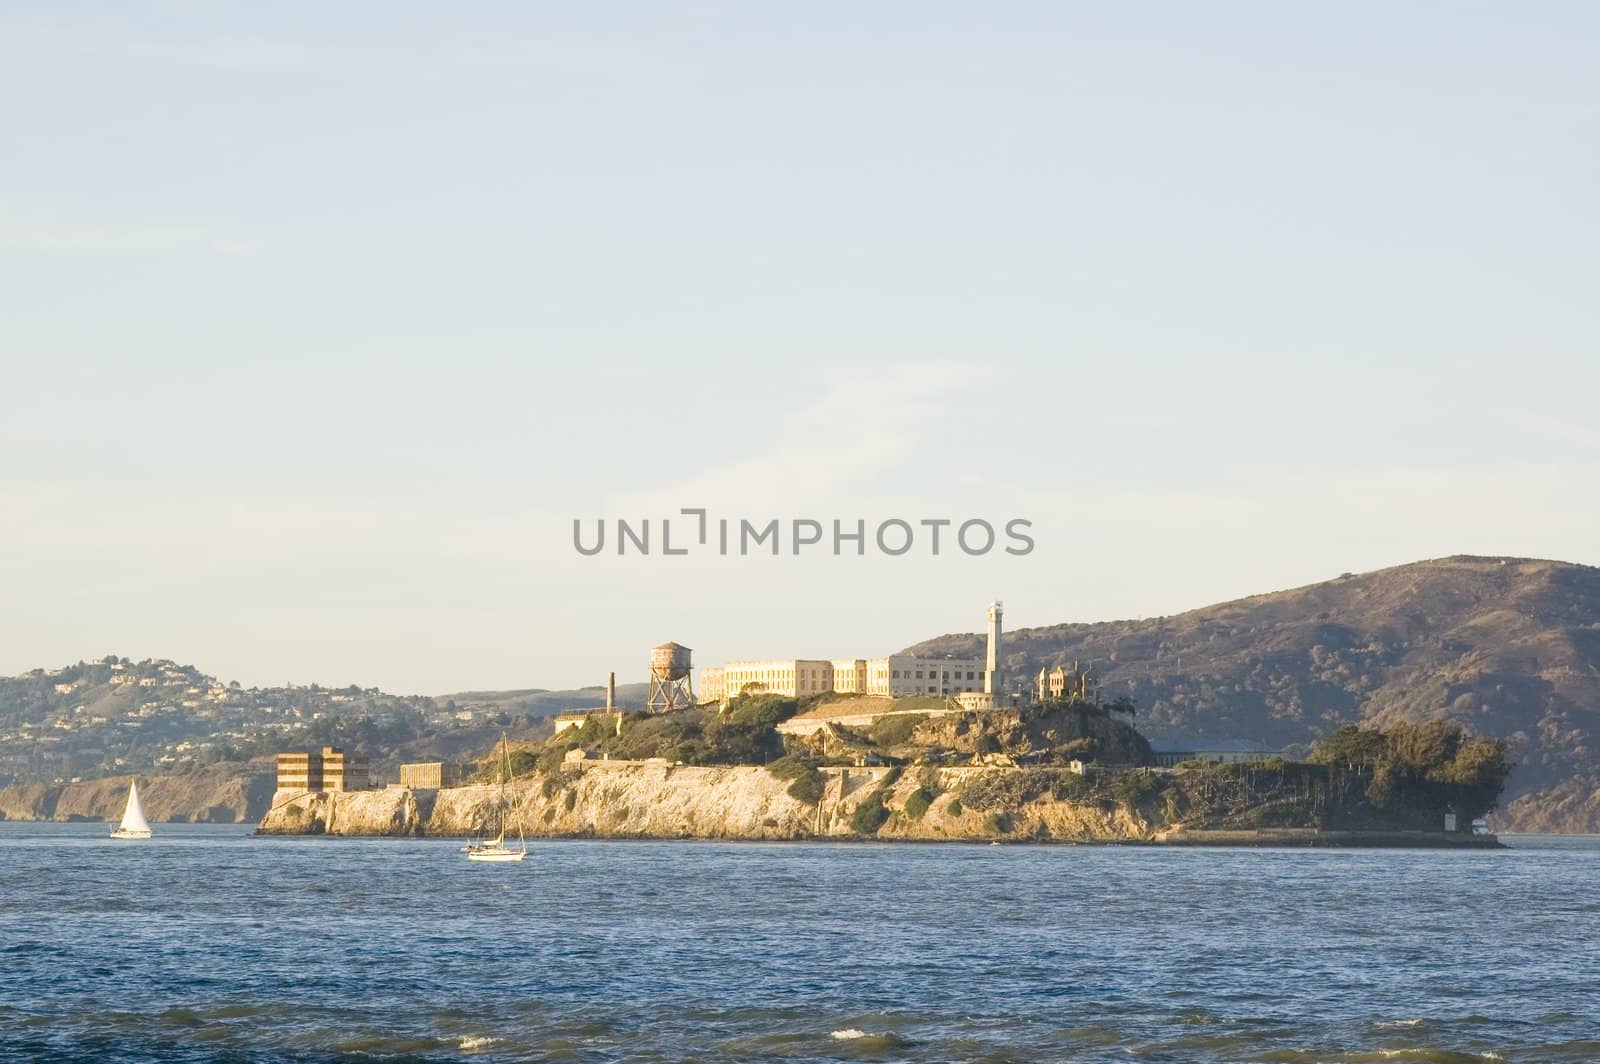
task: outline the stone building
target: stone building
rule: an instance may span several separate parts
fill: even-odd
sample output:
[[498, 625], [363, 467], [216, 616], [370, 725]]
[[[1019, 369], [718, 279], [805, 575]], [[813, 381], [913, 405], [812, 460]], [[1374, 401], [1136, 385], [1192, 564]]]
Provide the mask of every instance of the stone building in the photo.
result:
[[[858, 694], [888, 697], [919, 695], [960, 698], [976, 707], [987, 708], [1004, 701], [1001, 659], [1001, 630], [1002, 604], [996, 601], [988, 610], [987, 658], [928, 657], [904, 654], [868, 659], [792, 659], [733, 662], [701, 670], [700, 702], [724, 704], [743, 693], [770, 693], [792, 698], [826, 694]], [[988, 699], [974, 697], [987, 693]]]
[[1100, 685], [1098, 676], [1092, 666], [1086, 668], [1076, 661], [1069, 667], [1058, 665], [1053, 668], [1041, 668], [1036, 678], [1036, 695], [1039, 702], [1058, 701], [1098, 701]]
[[339, 748], [325, 747], [319, 752], [285, 752], [277, 755], [277, 789], [282, 790], [303, 790], [315, 792], [352, 791], [368, 789], [370, 783], [368, 759], [364, 755], [350, 754]]

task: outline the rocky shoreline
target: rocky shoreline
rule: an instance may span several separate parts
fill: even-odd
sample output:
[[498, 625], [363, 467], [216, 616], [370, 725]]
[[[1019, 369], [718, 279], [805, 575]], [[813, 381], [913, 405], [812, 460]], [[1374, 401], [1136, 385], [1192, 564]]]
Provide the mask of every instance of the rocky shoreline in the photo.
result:
[[[977, 841], [1183, 845], [1430, 846], [1497, 846], [1492, 837], [1420, 832], [1330, 832], [1307, 828], [1217, 832], [1185, 830], [1182, 825], [1153, 822], [1128, 805], [1066, 801], [1046, 794], [1002, 806], [973, 800], [1016, 769], [977, 767], [926, 769], [906, 773], [890, 767], [822, 768], [821, 797], [814, 804], [789, 794], [790, 783], [759, 766], [699, 767], [657, 763], [595, 761], [515, 781], [508, 789], [508, 805], [528, 837], [634, 839], [802, 840]], [[499, 791], [490, 785], [435, 790], [403, 788], [345, 793], [278, 792], [257, 831], [263, 835], [472, 837], [492, 832]]]

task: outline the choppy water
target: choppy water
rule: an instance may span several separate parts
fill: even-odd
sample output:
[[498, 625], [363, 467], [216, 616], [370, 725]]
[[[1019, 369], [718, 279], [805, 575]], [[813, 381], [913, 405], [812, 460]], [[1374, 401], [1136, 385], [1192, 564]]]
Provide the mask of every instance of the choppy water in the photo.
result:
[[707, 1060], [1597, 1061], [1600, 1050], [1600, 841], [1521, 839], [1507, 852], [1161, 850], [1137, 848], [541, 842], [523, 865], [472, 865], [448, 841], [253, 839], [240, 828], [165, 826], [151, 844], [111, 843], [98, 825], [0, 824], [0, 1059], [213, 1060], [438, 1059], [598, 1061]]

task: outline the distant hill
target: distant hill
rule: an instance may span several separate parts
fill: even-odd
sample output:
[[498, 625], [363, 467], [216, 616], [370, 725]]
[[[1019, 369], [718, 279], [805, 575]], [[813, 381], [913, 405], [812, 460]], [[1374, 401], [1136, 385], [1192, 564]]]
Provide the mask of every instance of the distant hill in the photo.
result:
[[[497, 692], [476, 691], [438, 697], [389, 694], [373, 688], [296, 685], [248, 688], [220, 681], [192, 666], [165, 660], [108, 656], [0, 679], [0, 785], [30, 781], [57, 787], [133, 773], [177, 773], [225, 767], [243, 779], [271, 772], [275, 752], [330, 744], [345, 745], [366, 753], [380, 778], [392, 778], [403, 760], [470, 759], [488, 751], [503, 730], [520, 739], [541, 738], [551, 730], [547, 718], [567, 710], [604, 705], [603, 687], [566, 691], [531, 689]], [[646, 684], [619, 686], [619, 704], [632, 709], [644, 705]]]
[[[1502, 830], [1600, 831], [1600, 569], [1563, 562], [1462, 556], [1411, 564], [1206, 607], [1171, 617], [1026, 629], [1006, 634], [1003, 663], [1011, 678], [1030, 681], [1040, 667], [1080, 660], [1096, 664], [1109, 696], [1130, 695], [1139, 706], [1138, 727], [1150, 737], [1251, 738], [1300, 751], [1344, 722], [1449, 719], [1512, 742], [1517, 762], [1497, 821]], [[909, 649], [922, 654], [981, 654], [982, 634], [941, 635]]]
[[[538, 718], [544, 718], [575, 710], [603, 707], [605, 700], [605, 688], [597, 686], [568, 690], [531, 689], [500, 691], [469, 691], [437, 696], [433, 700], [441, 707], [451, 705], [467, 710], [501, 712]], [[648, 683], [617, 684], [616, 691], [617, 705], [630, 710], [643, 709], [648, 695]]]

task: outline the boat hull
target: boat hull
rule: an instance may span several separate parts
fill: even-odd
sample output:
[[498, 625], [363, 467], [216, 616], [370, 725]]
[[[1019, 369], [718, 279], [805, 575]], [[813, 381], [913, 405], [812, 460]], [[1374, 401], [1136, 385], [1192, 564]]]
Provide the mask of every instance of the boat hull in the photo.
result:
[[111, 832], [109, 838], [119, 840], [148, 840], [153, 836], [150, 830], [139, 830], [119, 829]]
[[486, 849], [482, 850], [469, 850], [467, 854], [469, 860], [487, 862], [515, 862], [523, 860], [526, 855], [526, 850], [503, 850]]

